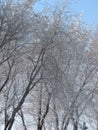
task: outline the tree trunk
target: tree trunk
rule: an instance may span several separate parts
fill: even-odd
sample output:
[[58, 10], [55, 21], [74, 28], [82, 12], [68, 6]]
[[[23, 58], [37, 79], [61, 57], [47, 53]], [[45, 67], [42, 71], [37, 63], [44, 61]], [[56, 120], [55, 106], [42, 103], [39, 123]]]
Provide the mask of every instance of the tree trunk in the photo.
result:
[[68, 130], [67, 129], [69, 122], [69, 118], [68, 118], [64, 126], [64, 130]]
[[42, 130], [42, 125], [39, 125], [38, 123], [37, 130]]
[[75, 121], [73, 123], [73, 130], [78, 130], [78, 123], [79, 122]]

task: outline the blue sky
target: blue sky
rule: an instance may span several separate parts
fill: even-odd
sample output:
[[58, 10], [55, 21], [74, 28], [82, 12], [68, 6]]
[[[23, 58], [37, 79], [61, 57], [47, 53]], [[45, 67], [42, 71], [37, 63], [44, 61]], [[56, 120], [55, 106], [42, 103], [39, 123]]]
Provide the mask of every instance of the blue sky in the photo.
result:
[[[75, 14], [73, 13], [78, 14], [82, 13], [82, 17], [83, 17], [82, 19], [84, 24], [92, 26], [97, 25], [98, 25], [98, 0], [70, 0], [69, 6], [70, 8], [70, 10], [73, 14]], [[37, 3], [39, 4], [36, 4], [36, 10], [39, 11], [40, 11], [43, 5], [44, 7], [46, 3], [50, 4], [51, 6], [53, 2], [57, 0], [42, 0]], [[62, 0], [58, 0], [60, 1]]]
[[79, 13], [82, 12], [83, 16], [83, 19], [84, 23], [91, 25], [93, 25], [97, 24], [98, 26], [98, 0], [77, 0], [78, 2], [77, 1], [74, 5], [73, 3], [72, 9], [74, 13], [78, 13], [77, 12]]

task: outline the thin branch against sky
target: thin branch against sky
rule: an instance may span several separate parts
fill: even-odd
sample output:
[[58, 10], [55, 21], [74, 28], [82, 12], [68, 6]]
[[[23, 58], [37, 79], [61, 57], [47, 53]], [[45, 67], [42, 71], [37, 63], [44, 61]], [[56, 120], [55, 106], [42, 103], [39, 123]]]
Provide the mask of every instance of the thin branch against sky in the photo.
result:
[[[98, 25], [98, 0], [73, 0], [72, 2], [71, 0], [69, 4], [68, 4], [70, 11], [74, 14], [82, 14], [82, 19], [84, 24], [92, 26], [97, 25]], [[42, 8], [49, 4], [51, 6], [56, 2], [60, 0], [42, 0], [38, 2], [35, 6], [35, 10], [38, 12], [42, 11]], [[67, 0], [62, 0], [65, 1]]]

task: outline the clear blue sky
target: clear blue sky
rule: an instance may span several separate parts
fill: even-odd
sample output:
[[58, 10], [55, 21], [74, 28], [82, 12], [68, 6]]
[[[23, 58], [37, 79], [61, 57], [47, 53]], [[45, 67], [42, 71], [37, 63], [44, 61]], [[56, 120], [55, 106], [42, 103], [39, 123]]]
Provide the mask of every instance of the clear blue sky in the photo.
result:
[[[85, 24], [93, 26], [96, 25], [98, 25], [98, 0], [70, 0], [71, 2], [72, 3], [68, 5], [70, 5], [69, 8], [70, 6], [70, 10], [73, 14], [76, 13], [74, 14], [78, 14], [82, 13], [83, 21]], [[55, 0], [41, 0], [37, 3], [39, 4], [36, 4], [36, 10], [39, 11], [41, 10], [42, 6], [43, 6], [47, 3], [49, 3], [51, 6], [52, 4]]]
[[73, 7], [72, 11], [73, 9], [73, 12], [77, 13], [78, 11], [79, 13], [82, 12], [83, 14], [83, 21], [87, 24], [92, 25], [97, 24], [98, 26], [98, 0], [76, 0], [79, 1], [74, 4], [73, 4], [72, 8]]

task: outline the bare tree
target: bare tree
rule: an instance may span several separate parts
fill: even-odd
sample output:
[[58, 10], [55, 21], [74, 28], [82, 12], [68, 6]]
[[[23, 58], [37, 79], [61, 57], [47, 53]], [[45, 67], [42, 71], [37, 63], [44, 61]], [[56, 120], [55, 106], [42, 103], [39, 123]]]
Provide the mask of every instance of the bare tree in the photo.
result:
[[[32, 10], [32, 6], [35, 1], [21, 1], [23, 2], [11, 1], [3, 3], [1, 0], [0, 5], [0, 69], [0, 95], [3, 101], [0, 101], [3, 106], [0, 110], [3, 120], [4, 125], [4, 130], [11, 130], [20, 115], [24, 129], [27, 130], [28, 126], [26, 122], [25, 114], [32, 114], [35, 120], [32, 119], [32, 125], [34, 121], [36, 124], [37, 130], [41, 130], [46, 128], [50, 117], [52, 123], [52, 127], [57, 130], [67, 130], [69, 125], [72, 125], [74, 130], [78, 130], [80, 126], [80, 121], [83, 115], [87, 116], [87, 110], [90, 110], [89, 105], [94, 104], [94, 100], [96, 100], [96, 94], [98, 83], [98, 67], [97, 40], [97, 34], [94, 34], [95, 37], [91, 38], [90, 31], [85, 28], [81, 23], [80, 19], [74, 20], [67, 14], [65, 10], [58, 8], [50, 15], [42, 14], [37, 14], [36, 16]], [[91, 108], [93, 109], [93, 105]], [[26, 105], [29, 104], [29, 106]]]

